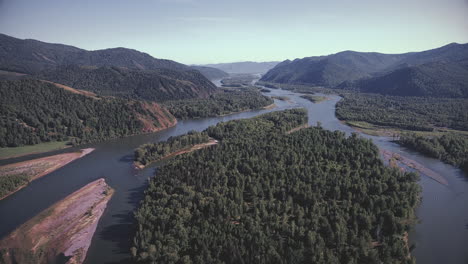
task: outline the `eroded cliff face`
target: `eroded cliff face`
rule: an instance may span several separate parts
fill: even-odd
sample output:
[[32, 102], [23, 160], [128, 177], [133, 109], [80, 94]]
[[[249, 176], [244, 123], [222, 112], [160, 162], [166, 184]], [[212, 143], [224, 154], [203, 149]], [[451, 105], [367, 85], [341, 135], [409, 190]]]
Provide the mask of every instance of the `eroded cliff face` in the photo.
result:
[[156, 132], [176, 125], [177, 121], [175, 117], [164, 107], [154, 102], [138, 102], [144, 110], [145, 110], [146, 114], [136, 113], [138, 119], [143, 123], [143, 127], [142, 132], [145, 133]]
[[114, 191], [106, 183], [102, 178], [88, 184], [42, 212], [18, 228], [9, 235], [0, 241], [0, 262], [9, 264], [18, 263], [35, 263], [39, 264], [58, 263], [83, 263], [99, 220], [103, 213]]

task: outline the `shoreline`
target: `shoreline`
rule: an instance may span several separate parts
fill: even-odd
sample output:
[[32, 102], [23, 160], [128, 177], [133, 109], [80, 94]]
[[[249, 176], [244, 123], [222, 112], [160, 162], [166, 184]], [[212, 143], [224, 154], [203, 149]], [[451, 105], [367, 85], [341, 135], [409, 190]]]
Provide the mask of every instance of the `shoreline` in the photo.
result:
[[83, 263], [90, 245], [98, 223], [107, 206], [108, 201], [112, 198], [114, 190], [108, 186], [103, 177], [88, 184], [59, 201], [32, 218], [20, 226], [7, 236], [0, 241], [0, 248], [5, 249], [0, 256], [1, 263], [48, 263], [55, 260], [61, 256], [67, 260], [67, 263]]
[[441, 175], [431, 170], [418, 162], [395, 153], [385, 149], [380, 149], [380, 153], [383, 157], [383, 160], [389, 163], [389, 166], [402, 169], [402, 170], [410, 172], [407, 168], [413, 169], [420, 173], [445, 186], [449, 185], [447, 180]]
[[219, 141], [215, 139], [210, 139], [208, 142], [204, 143], [198, 144], [188, 147], [178, 150], [149, 163], [146, 165], [144, 165], [140, 163], [135, 161], [133, 164], [136, 169], [143, 169], [155, 162], [156, 162], [170, 158], [183, 154], [188, 153], [220, 143], [219, 142]]
[[0, 179], [4, 176], [8, 176], [29, 173], [28, 180], [26, 183], [19, 186], [16, 189], [9, 192], [5, 195], [0, 198], [2, 200], [22, 189], [29, 185], [33, 181], [42, 177], [74, 161], [87, 155], [96, 149], [93, 148], [85, 148], [87, 149], [82, 149], [78, 152], [64, 153], [26, 161], [0, 166]]

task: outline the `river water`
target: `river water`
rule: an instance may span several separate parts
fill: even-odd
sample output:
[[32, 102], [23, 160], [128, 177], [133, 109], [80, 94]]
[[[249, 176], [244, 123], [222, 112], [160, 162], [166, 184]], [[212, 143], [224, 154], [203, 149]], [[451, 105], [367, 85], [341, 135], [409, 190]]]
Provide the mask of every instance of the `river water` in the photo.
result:
[[[329, 96], [331, 100], [315, 104], [289, 91], [272, 89], [268, 96], [289, 96], [290, 102], [275, 100], [276, 108], [269, 110], [262, 110], [239, 113], [222, 117], [180, 121], [175, 127], [156, 133], [135, 136], [82, 146], [96, 148], [94, 152], [33, 182], [25, 188], [0, 202], [0, 237], [5, 236], [21, 224], [59, 200], [90, 182], [103, 177], [112, 188], [116, 191], [100, 221], [88, 253], [85, 263], [128, 263], [129, 250], [133, 233], [132, 214], [141, 199], [149, 177], [155, 174], [156, 167], [149, 167], [143, 170], [137, 170], [132, 167], [133, 150], [141, 144], [165, 140], [171, 136], [181, 135], [191, 130], [201, 131], [220, 122], [253, 117], [268, 112], [300, 107], [307, 108], [309, 116], [309, 124], [314, 125], [320, 122], [322, 127], [331, 130], [339, 130], [350, 134], [353, 129], [339, 122], [334, 115], [336, 103], [341, 99], [337, 96]], [[450, 184], [446, 187], [422, 175], [421, 181], [423, 201], [416, 211], [420, 221], [410, 235], [411, 243], [416, 244], [416, 248], [412, 253], [416, 258], [418, 263], [437, 264], [443, 263], [464, 264], [468, 263], [468, 250], [464, 250], [468, 244], [468, 211], [465, 207], [468, 203], [468, 184], [467, 179], [460, 170], [437, 160], [425, 157], [391, 142], [388, 138], [363, 135], [364, 137], [371, 138], [379, 147], [387, 149], [414, 160], [443, 175]], [[26, 158], [0, 161], [1, 164], [18, 161]], [[74, 150], [68, 149], [59, 152]]]

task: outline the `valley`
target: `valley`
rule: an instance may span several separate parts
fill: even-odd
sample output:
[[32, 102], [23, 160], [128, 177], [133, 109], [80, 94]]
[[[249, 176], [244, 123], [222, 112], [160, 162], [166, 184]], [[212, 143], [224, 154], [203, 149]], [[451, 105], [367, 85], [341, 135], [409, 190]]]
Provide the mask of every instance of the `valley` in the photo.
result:
[[395, 55], [346, 51], [330, 55], [281, 62], [220, 64], [205, 66], [189, 66], [173, 61], [155, 58], [135, 50], [118, 48], [90, 51], [71, 46], [19, 39], [0, 34], [0, 180], [1, 189], [0, 210], [0, 258], [7, 263], [33, 261], [40, 263], [69, 261], [73, 263], [190, 262], [202, 263], [220, 261], [227, 263], [292, 262], [309, 259], [317, 263], [354, 261], [360, 263], [417, 263], [465, 262], [468, 256], [462, 247], [467, 243], [466, 212], [460, 210], [468, 200], [466, 176], [468, 127], [465, 74], [466, 44], [452, 44], [429, 51]]

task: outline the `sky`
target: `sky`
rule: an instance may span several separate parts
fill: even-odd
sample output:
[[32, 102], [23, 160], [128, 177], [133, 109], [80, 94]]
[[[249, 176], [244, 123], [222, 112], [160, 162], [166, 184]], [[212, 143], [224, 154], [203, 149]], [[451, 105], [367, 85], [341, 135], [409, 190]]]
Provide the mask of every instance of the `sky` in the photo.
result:
[[149, 54], [157, 58], [171, 59], [186, 64], [198, 64], [243, 61], [274, 61], [330, 54], [346, 50], [398, 53], [431, 49], [454, 42], [468, 43], [468, 0], [326, 0], [322, 1], [308, 0], [103, 0], [0, 0], [0, 33], [23, 39], [28, 38], [49, 42], [67, 44], [90, 50], [118, 47], [132, 48]]

